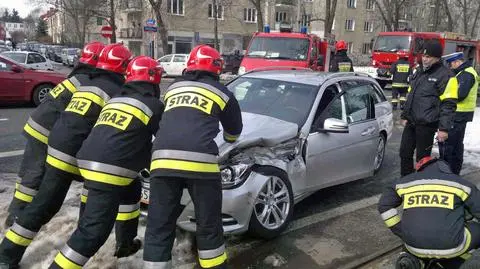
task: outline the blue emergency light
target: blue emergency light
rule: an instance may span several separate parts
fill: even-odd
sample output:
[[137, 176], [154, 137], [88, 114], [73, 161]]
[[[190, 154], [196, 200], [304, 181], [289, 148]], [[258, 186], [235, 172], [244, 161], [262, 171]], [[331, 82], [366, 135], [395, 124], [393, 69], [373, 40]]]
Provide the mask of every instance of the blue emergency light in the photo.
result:
[[301, 33], [306, 34], [307, 34], [307, 29], [308, 31], [307, 26], [302, 26], [300, 30]]
[[270, 28], [269, 24], [266, 24], [264, 27], [264, 32], [266, 33], [270, 33]]

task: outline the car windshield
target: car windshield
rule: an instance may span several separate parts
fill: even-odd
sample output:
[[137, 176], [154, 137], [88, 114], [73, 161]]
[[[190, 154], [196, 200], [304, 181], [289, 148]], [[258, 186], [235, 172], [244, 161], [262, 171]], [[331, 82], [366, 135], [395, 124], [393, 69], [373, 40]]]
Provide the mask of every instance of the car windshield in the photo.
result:
[[16, 53], [8, 52], [4, 52], [1, 54], [11, 59], [16, 62], [21, 63], [23, 63], [22, 64], [26, 62], [26, 58], [27, 54], [25, 53]]
[[248, 51], [247, 57], [258, 58], [276, 59], [295, 60], [306, 60], [309, 47], [309, 40], [305, 38], [293, 38], [271, 37], [257, 37], [253, 38]]
[[375, 42], [374, 51], [379, 52], [396, 52], [401, 50], [408, 51], [409, 51], [410, 47], [410, 37], [408, 36], [379, 36]]
[[59, 47], [58, 48], [54, 48], [54, 52], [57, 54], [60, 54], [63, 48]]
[[305, 123], [317, 93], [318, 87], [311, 85], [268, 79], [240, 77], [228, 85], [229, 90], [233, 92], [243, 112], [247, 112], [264, 115], [290, 122], [295, 123], [300, 127]]
[[71, 49], [73, 50], [68, 50], [68, 55], [76, 55], [77, 50], [75, 49]]

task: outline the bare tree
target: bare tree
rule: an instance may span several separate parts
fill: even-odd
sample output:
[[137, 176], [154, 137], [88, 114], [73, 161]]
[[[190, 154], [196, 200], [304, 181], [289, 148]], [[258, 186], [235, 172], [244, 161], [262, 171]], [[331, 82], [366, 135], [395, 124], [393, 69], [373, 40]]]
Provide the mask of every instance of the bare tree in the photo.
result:
[[218, 11], [217, 0], [213, 0], [212, 3], [212, 10], [214, 21], [214, 46], [216, 50], [219, 50], [218, 30]]
[[332, 31], [333, 23], [334, 21], [337, 4], [337, 0], [326, 0], [325, 18], [324, 27], [324, 32], [330, 34]]
[[265, 5], [265, 1], [270, 1], [268, 0], [250, 0], [250, 2], [254, 5], [257, 12], [257, 31], [260, 32], [263, 30], [264, 22], [263, 18], [264, 14], [263, 12], [263, 8]]
[[[448, 31], [452, 32], [454, 28], [454, 24], [450, 10], [450, 8], [448, 4], [448, 0], [441, 0], [437, 0], [437, 5], [440, 6], [440, 1], [441, 1], [442, 6], [444, 11], [445, 11], [447, 18], [447, 31]], [[435, 17], [439, 18], [442, 16], [437, 16]], [[438, 14], [437, 12], [436, 14]]]
[[163, 0], [148, 0], [151, 5], [153, 10], [155, 14], [157, 24], [159, 33], [160, 34], [161, 44], [162, 51], [159, 56], [163, 55], [167, 53], [168, 53], [168, 31], [162, 16], [162, 4]]
[[375, 0], [375, 3], [386, 26], [388, 31], [395, 31], [399, 30], [399, 22], [401, 18], [401, 12], [409, 1], [407, 0]]
[[103, 4], [100, 8], [92, 10], [92, 14], [97, 17], [103, 18], [108, 24], [112, 29], [112, 35], [110, 38], [110, 42], [112, 43], [116, 43], [116, 31], [117, 29], [116, 24], [116, 20], [115, 20], [118, 9], [119, 10], [121, 1], [109, 0], [107, 1], [103, 0], [104, 2], [100, 2], [98, 3]]
[[476, 0], [455, 0], [455, 6], [458, 10], [460, 12], [459, 16], [462, 20], [461, 19], [462, 25], [462, 31], [466, 36], [474, 37], [476, 33], [475, 32], [477, 26], [480, 13], [480, 3]]

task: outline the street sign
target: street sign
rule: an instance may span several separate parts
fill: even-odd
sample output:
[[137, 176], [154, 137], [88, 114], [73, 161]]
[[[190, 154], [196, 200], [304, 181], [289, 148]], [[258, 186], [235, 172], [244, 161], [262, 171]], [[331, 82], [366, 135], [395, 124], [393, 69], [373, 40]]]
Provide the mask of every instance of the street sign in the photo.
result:
[[113, 33], [112, 28], [111, 26], [106, 25], [101, 28], [101, 35], [106, 38], [110, 38], [111, 37]]
[[147, 32], [157, 32], [158, 28], [154, 26], [144, 26], [144, 31]]
[[155, 19], [151, 18], [150, 18], [146, 20], [146, 25], [149, 26], [155, 26], [156, 22]]

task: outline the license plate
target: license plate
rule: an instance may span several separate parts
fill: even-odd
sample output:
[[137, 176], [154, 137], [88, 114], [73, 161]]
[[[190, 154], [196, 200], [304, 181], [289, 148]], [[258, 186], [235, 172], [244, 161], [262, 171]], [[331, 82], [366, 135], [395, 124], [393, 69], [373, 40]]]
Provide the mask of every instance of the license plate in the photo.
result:
[[142, 182], [141, 200], [140, 202], [144, 204], [149, 204], [149, 196], [150, 192], [149, 190], [150, 184], [146, 182]]

